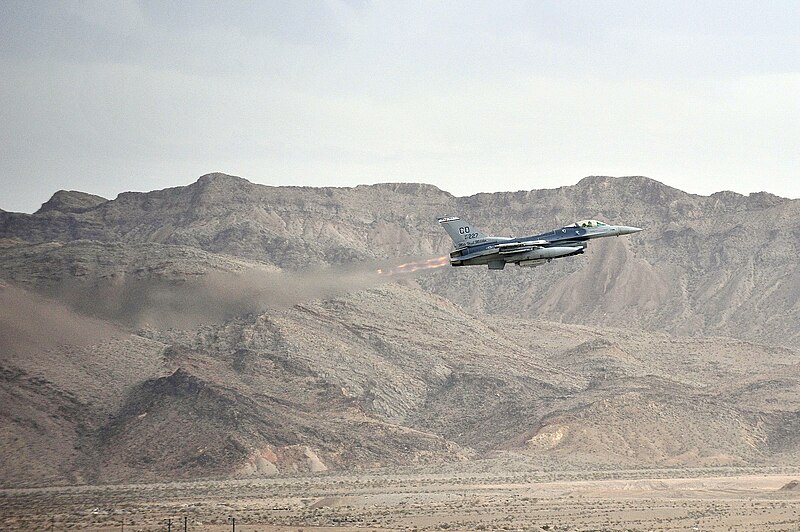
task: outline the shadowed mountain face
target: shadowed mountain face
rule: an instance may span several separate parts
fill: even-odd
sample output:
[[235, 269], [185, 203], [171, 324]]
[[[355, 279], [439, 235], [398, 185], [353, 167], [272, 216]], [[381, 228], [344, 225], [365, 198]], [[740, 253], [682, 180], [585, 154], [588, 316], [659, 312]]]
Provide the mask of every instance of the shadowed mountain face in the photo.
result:
[[[267, 475], [467, 460], [511, 452], [537, 459], [630, 467], [788, 463], [800, 457], [797, 398], [800, 275], [796, 263], [800, 202], [764, 194], [692, 196], [645, 178], [586, 178], [577, 185], [551, 190], [455, 197], [428, 185], [390, 184], [341, 189], [267, 187], [215, 173], [189, 186], [146, 193], [126, 193], [111, 201], [75, 192], [60, 192], [35, 215], [0, 212], [0, 367], [2, 485]], [[586, 255], [531, 269], [442, 268], [399, 277], [378, 276], [376, 269], [410, 258], [446, 255], [452, 245], [434, 218], [457, 213], [491, 234], [523, 236], [589, 217], [646, 228], [641, 234], [592, 242]]]

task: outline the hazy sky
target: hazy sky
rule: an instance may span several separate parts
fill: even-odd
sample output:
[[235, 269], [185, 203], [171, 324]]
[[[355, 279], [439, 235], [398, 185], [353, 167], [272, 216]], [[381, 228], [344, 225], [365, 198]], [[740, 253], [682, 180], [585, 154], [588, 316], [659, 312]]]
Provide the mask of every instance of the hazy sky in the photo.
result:
[[502, 1], [264, 1], [249, 3], [222, 1], [1, 1], [0, 11], [0, 209], [33, 211], [57, 189], [81, 190], [112, 198], [124, 190], [147, 190], [187, 184], [210, 171], [223, 171], [260, 183], [278, 185], [346, 186], [387, 181], [425, 181], [460, 196], [485, 191], [549, 188], [574, 183], [586, 175], [645, 175], [690, 192], [706, 194], [725, 189], [744, 193], [763, 190], [794, 198], [800, 194], [800, 2], [695, 1]]

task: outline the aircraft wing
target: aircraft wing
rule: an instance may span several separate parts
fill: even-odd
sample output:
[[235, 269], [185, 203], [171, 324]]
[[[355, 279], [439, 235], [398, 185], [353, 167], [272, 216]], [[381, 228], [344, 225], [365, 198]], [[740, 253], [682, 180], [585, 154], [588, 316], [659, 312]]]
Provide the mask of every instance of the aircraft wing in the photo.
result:
[[547, 245], [550, 243], [545, 240], [533, 240], [531, 241], [504, 243], [497, 244], [495, 247], [500, 254], [508, 254], [524, 252], [539, 248]]

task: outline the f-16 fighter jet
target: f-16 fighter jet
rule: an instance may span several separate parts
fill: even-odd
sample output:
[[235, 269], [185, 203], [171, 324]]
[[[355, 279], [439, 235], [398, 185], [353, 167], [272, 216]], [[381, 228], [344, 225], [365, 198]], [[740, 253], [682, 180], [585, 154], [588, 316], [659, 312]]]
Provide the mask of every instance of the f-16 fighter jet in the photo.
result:
[[590, 239], [611, 236], [627, 235], [643, 230], [636, 227], [611, 225], [595, 220], [585, 220], [548, 232], [533, 236], [520, 238], [500, 237], [487, 237], [471, 224], [458, 217], [444, 217], [437, 220], [453, 240], [456, 250], [450, 253], [450, 266], [487, 265], [490, 270], [502, 270], [508, 262], [524, 267], [535, 267], [553, 259], [583, 254]]

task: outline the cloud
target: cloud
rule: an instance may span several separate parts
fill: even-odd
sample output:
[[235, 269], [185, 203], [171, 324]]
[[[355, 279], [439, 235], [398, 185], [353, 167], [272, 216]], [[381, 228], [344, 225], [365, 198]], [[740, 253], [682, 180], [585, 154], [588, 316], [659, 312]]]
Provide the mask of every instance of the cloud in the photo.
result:
[[[713, 193], [712, 186], [745, 192], [765, 188], [779, 194], [799, 197], [796, 150], [786, 149], [785, 139], [795, 137], [799, 114], [793, 95], [800, 66], [800, 34], [793, 28], [800, 9], [797, 4], [597, 2], [412, 3], [279, 2], [222, 4], [118, 1], [97, 3], [7, 2], [0, 5], [0, 75], [13, 82], [0, 86], [0, 153], [4, 208], [33, 210], [57, 189], [78, 189], [113, 198], [120, 190], [146, 190], [188, 183], [208, 171], [227, 171], [261, 183], [345, 186], [387, 180], [429, 182], [457, 194], [570, 184], [589, 174], [643, 174], [693, 192]], [[786, 110], [774, 121], [777, 105]]]

